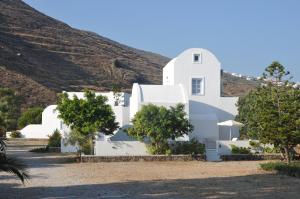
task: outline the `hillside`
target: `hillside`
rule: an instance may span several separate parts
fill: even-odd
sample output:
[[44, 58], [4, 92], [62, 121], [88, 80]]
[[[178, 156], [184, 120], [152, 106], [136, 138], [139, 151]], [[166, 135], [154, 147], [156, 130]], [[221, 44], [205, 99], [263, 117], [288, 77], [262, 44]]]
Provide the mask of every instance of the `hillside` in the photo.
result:
[[[124, 90], [129, 90], [133, 82], [157, 84], [161, 84], [162, 74], [162, 68], [169, 60], [169, 58], [153, 53], [140, 50], [126, 46], [91, 32], [75, 29], [64, 23], [45, 15], [34, 9], [20, 0], [0, 0], [0, 86], [14, 89], [24, 98], [25, 102], [23, 107], [27, 107], [35, 105], [40, 105], [44, 106], [50, 104], [55, 103], [57, 92], [66, 91], [80, 91], [86, 88], [98, 91], [109, 90], [114, 83], [122, 86]], [[236, 90], [231, 81], [224, 81], [224, 95], [241, 95], [250, 89], [246, 85]]]

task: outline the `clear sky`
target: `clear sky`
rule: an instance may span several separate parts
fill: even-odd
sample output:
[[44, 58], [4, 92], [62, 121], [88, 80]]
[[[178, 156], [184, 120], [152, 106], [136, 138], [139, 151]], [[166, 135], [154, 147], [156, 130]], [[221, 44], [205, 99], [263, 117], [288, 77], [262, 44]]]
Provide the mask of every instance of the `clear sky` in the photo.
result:
[[261, 74], [266, 66], [274, 60], [280, 61], [293, 75], [295, 81], [300, 81], [300, 0], [220, 0], [101, 0], [26, 0], [24, 1], [43, 13], [60, 20], [76, 28], [92, 31], [116, 41], [133, 47], [158, 53], [172, 58], [176, 56], [186, 48], [197, 47], [205, 48], [213, 52], [218, 58], [222, 64], [222, 68], [228, 71], [257, 76]]

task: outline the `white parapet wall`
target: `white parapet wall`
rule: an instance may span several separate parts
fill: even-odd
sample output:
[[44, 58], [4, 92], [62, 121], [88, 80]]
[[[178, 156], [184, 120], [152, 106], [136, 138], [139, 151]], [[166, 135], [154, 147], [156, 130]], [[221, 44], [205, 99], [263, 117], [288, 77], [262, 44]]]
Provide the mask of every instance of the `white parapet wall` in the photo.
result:
[[52, 130], [48, 128], [48, 129], [44, 126], [40, 124], [31, 124], [26, 126], [22, 129], [20, 131], [22, 135], [22, 137], [27, 138], [49, 138], [48, 136], [52, 134], [53, 132]]
[[108, 140], [106, 141], [96, 141], [95, 146], [95, 155], [98, 156], [120, 156], [125, 155], [123, 156], [134, 155], [149, 155], [145, 143], [138, 141], [112, 141]]

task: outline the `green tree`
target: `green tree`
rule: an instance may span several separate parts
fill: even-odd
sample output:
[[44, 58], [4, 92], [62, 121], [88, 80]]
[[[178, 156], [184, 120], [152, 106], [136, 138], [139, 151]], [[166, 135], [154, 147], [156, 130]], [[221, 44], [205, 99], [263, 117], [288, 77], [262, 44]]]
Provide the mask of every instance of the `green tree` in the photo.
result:
[[289, 73], [285, 71], [285, 68], [278, 62], [274, 62], [266, 68], [264, 76], [268, 81], [268, 83], [264, 83], [263, 85], [252, 91], [246, 96], [239, 99], [237, 104], [238, 108], [238, 114], [237, 119], [246, 125], [242, 129], [242, 131], [247, 132], [248, 136], [252, 138], [259, 139], [260, 142], [264, 144], [274, 144], [275, 147], [279, 147], [283, 153], [288, 163], [290, 162], [292, 149], [300, 142], [300, 92], [299, 88], [294, 88], [288, 77]]
[[[115, 116], [110, 105], [107, 104], [107, 98], [104, 96], [95, 96], [95, 93], [89, 91], [85, 91], [85, 98], [79, 99], [74, 95], [72, 99], [70, 99], [67, 93], [62, 93], [59, 97], [57, 109], [59, 112], [59, 117], [63, 120], [65, 124], [69, 125], [71, 129], [68, 139], [71, 144], [78, 144], [81, 151], [86, 148], [87, 143], [91, 143], [95, 136], [98, 131], [105, 134], [111, 134], [118, 128], [118, 124], [115, 120]], [[93, 152], [91, 148], [90, 153]]]
[[20, 110], [21, 98], [15, 94], [15, 92], [10, 89], [4, 88], [0, 88], [0, 117], [2, 121], [2, 126], [0, 123], [0, 136], [4, 136], [4, 135], [6, 131], [15, 130], [17, 127], [17, 122], [18, 118], [20, 115]]
[[133, 126], [127, 129], [128, 134], [140, 140], [149, 139], [150, 143], [149, 147], [151, 152], [155, 154], [164, 154], [169, 151], [169, 147], [168, 140], [175, 140], [175, 138], [185, 135], [193, 130], [192, 126], [187, 118], [186, 113], [184, 110], [184, 104], [179, 104], [174, 107], [166, 108], [162, 106], [158, 106], [151, 104], [147, 105], [144, 105], [139, 112], [137, 112], [132, 121]]
[[29, 124], [40, 124], [42, 121], [42, 116], [43, 108], [39, 107], [32, 107], [34, 108], [29, 108], [21, 114], [21, 116], [18, 121], [18, 127], [21, 128], [22, 128]]

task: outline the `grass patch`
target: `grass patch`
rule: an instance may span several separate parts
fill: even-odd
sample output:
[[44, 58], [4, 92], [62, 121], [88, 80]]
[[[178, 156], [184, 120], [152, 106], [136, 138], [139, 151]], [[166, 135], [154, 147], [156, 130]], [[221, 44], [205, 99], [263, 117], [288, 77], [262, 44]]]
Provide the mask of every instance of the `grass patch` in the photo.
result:
[[288, 164], [281, 162], [268, 162], [270, 163], [266, 163], [260, 164], [260, 165], [263, 170], [270, 171], [276, 171], [281, 174], [285, 174], [286, 175], [300, 178], [300, 162], [293, 162], [289, 164]]

